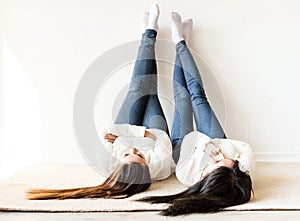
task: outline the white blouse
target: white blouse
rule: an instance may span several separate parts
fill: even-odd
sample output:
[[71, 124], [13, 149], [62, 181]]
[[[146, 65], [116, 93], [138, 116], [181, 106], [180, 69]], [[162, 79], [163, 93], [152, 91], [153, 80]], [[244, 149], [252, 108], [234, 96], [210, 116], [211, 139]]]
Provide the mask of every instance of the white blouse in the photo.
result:
[[[100, 130], [100, 135], [101, 139], [106, 149], [109, 153], [111, 157], [108, 159], [101, 159], [104, 165], [105, 165], [104, 169], [107, 176], [116, 169], [116, 167], [122, 163], [121, 158], [124, 152], [133, 147], [137, 148], [145, 157], [150, 170], [151, 179], [154, 181], [168, 178], [175, 170], [175, 164], [172, 158], [172, 145], [169, 137], [165, 131], [157, 129], [148, 129], [146, 130], [152, 133], [157, 137], [156, 141], [148, 137], [144, 137], [145, 132], [146, 128], [143, 126], [139, 126], [127, 124], [114, 124], [111, 126]], [[104, 139], [104, 134], [111, 133], [118, 136], [113, 144], [109, 142]]]
[[255, 166], [254, 157], [252, 149], [249, 144], [244, 142], [235, 140], [227, 139], [220, 139], [216, 138], [212, 139], [202, 133], [197, 131], [193, 131], [185, 136], [182, 143], [180, 153], [180, 157], [178, 163], [176, 167], [176, 175], [179, 181], [185, 185], [190, 186], [194, 184], [200, 180], [202, 172], [211, 159], [210, 153], [220, 148], [225, 156], [225, 158], [235, 160], [239, 162], [239, 167], [241, 171], [246, 172], [252, 177], [254, 172]]

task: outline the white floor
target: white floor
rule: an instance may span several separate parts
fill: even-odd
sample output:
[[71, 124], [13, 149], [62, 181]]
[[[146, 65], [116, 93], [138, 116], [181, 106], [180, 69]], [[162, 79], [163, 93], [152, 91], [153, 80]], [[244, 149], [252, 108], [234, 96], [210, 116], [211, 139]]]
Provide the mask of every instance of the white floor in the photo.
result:
[[47, 220], [56, 221], [61, 220], [66, 221], [70, 220], [74, 221], [95, 220], [107, 220], [111, 221], [118, 220], [127, 221], [144, 220], [148, 221], [159, 220], [181, 220], [184, 218], [185, 221], [191, 220], [220, 221], [284, 221], [300, 221], [300, 211], [251, 211], [247, 212], [243, 211], [228, 211], [226, 212], [222, 212], [211, 214], [195, 214], [186, 216], [170, 217], [165, 217], [161, 216], [156, 212], [132, 212], [96, 213], [33, 213], [29, 212], [25, 213], [19, 212], [0, 212], [0, 221], [42, 221]]

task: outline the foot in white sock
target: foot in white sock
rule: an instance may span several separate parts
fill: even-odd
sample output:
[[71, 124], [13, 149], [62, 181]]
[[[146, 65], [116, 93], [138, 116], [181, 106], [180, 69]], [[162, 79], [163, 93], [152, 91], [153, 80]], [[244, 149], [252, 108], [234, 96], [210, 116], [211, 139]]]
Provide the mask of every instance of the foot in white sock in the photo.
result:
[[190, 36], [193, 26], [193, 20], [191, 19], [186, 19], [182, 24], [182, 33], [183, 37], [186, 42], [187, 43], [188, 43]]
[[158, 21], [159, 13], [160, 15], [159, 6], [157, 4], [153, 4], [155, 5], [150, 6], [148, 16], [148, 23], [146, 28], [149, 29], [153, 29], [157, 31], [159, 30]]
[[182, 32], [182, 27], [181, 16], [176, 12], [171, 12], [170, 17], [170, 26], [172, 34], [172, 41], [175, 45], [179, 42], [183, 40], [184, 40]]
[[146, 31], [144, 30], [147, 29], [149, 17], [149, 12], [147, 11], [143, 11], [145, 12], [142, 12], [140, 17], [141, 17], [142, 32]]

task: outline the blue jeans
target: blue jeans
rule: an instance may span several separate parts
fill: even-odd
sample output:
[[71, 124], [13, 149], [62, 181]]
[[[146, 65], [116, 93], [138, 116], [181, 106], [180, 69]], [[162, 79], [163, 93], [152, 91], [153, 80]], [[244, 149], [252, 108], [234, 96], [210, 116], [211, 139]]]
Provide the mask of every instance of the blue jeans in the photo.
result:
[[126, 123], [133, 125], [145, 126], [147, 128], [161, 129], [168, 133], [168, 128], [165, 116], [162, 109], [157, 93], [157, 69], [155, 55], [155, 46], [157, 31], [148, 28], [143, 35], [142, 38], [134, 68], [128, 92], [122, 104], [118, 114], [115, 120], [116, 125]]
[[193, 131], [193, 113], [195, 119], [197, 130], [198, 131], [205, 134], [211, 138], [226, 138], [225, 134], [208, 101], [204, 90], [202, 80], [198, 69], [195, 63], [191, 53], [186, 44], [185, 41], [180, 41], [176, 46], [176, 54], [173, 77], [173, 87], [175, 106], [174, 116], [171, 133], [171, 139], [173, 147], [173, 160], [177, 163], [179, 158], [181, 145], [185, 135]]

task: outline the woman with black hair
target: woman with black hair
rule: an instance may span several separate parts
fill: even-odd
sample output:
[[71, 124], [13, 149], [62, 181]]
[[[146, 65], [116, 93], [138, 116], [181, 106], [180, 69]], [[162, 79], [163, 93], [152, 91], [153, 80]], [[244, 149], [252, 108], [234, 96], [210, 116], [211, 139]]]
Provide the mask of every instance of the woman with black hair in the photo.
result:
[[[182, 23], [180, 15], [176, 12], [172, 12], [170, 16], [170, 23], [172, 34], [172, 40], [175, 44], [176, 52], [173, 80], [173, 88], [175, 104], [175, 109], [171, 135], [171, 139], [173, 147], [173, 158], [176, 163], [176, 175], [178, 180], [189, 187], [184, 191], [177, 194], [166, 196], [156, 196], [144, 198], [139, 200], [154, 203], [170, 203], [169, 207], [161, 212], [163, 215], [174, 216], [182, 214], [215, 212], [224, 208], [245, 203], [249, 201], [251, 197], [252, 185], [251, 177], [254, 170], [254, 162], [253, 153], [251, 147], [245, 142], [227, 139], [221, 126], [207, 100], [200, 74], [190, 51], [187, 46], [188, 39], [192, 30], [193, 22], [190, 18]], [[193, 112], [196, 123], [197, 131], [193, 130]]]

